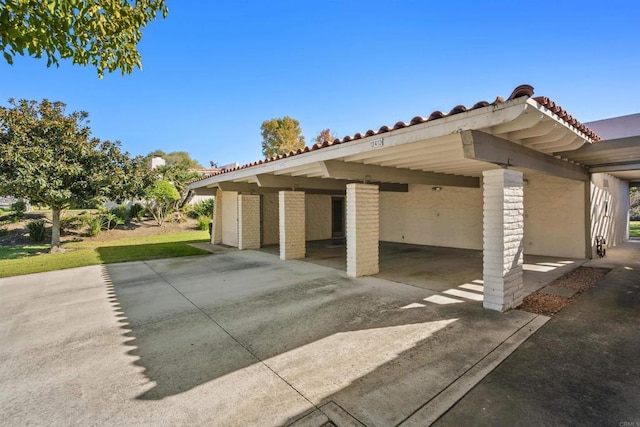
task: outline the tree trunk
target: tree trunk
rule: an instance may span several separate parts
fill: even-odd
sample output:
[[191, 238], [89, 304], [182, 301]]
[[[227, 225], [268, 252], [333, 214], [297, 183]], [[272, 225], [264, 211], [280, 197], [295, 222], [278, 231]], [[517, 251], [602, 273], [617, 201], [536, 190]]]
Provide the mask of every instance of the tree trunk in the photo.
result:
[[61, 248], [60, 237], [60, 223], [61, 209], [52, 209], [52, 228], [51, 251], [52, 253], [57, 252], [61, 252], [64, 250]]
[[184, 197], [179, 205], [179, 209], [182, 209], [192, 200], [195, 193], [193, 190], [187, 190], [185, 197]]

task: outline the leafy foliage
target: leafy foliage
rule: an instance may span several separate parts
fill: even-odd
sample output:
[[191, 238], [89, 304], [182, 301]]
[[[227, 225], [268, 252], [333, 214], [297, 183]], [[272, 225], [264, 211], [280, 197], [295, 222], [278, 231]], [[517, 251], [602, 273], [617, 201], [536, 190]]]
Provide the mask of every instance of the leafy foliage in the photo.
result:
[[52, 251], [60, 247], [59, 230], [60, 211], [75, 205], [83, 205], [93, 201], [140, 196], [152, 179], [142, 158], [131, 159], [127, 153], [120, 150], [119, 142], [101, 141], [90, 136], [90, 129], [84, 123], [88, 116], [87, 112], [74, 112], [66, 115], [65, 104], [60, 102], [50, 102], [46, 99], [41, 102], [22, 100], [9, 100], [11, 108], [0, 107], [0, 193], [29, 199], [34, 203], [44, 203], [52, 209], [53, 220], [52, 235]]
[[141, 220], [145, 213], [145, 208], [139, 203], [133, 203], [135, 204], [131, 205], [129, 213], [131, 218], [136, 218], [137, 220]]
[[147, 209], [159, 225], [162, 226], [167, 216], [175, 210], [177, 202], [181, 199], [179, 193], [172, 183], [164, 180], [158, 180], [147, 190], [146, 197]]
[[635, 221], [640, 221], [640, 187], [632, 187], [630, 193], [630, 220]]
[[125, 204], [117, 206], [116, 206], [110, 209], [109, 212], [119, 219], [121, 224], [124, 224], [128, 222], [131, 218], [131, 209]]
[[287, 116], [280, 118], [276, 118], [269, 120], [263, 122], [261, 126], [262, 144], [262, 152], [265, 157], [268, 158], [287, 153], [299, 149], [304, 148], [305, 144], [304, 136], [302, 136], [299, 121]]
[[327, 129], [322, 130], [317, 136], [315, 140], [316, 143], [320, 143], [321, 144], [325, 142], [333, 142], [336, 138], [336, 137], [332, 135], [331, 131], [328, 127]]
[[205, 199], [191, 205], [191, 210], [188, 215], [195, 218], [201, 217], [199, 216], [211, 217], [213, 212], [214, 201], [213, 197], [209, 199]]
[[21, 200], [17, 201], [11, 205], [11, 209], [13, 213], [13, 220], [17, 222], [21, 220], [24, 216], [27, 210], [27, 206], [25, 202]]
[[183, 166], [188, 169], [193, 169], [202, 168], [202, 165], [196, 160], [191, 157], [188, 152], [182, 151], [174, 151], [166, 154], [163, 150], [155, 150], [147, 155], [146, 158], [149, 162], [153, 157], [159, 157], [163, 158], [166, 162], [166, 166], [172, 166], [179, 165]]
[[161, 150], [155, 150], [145, 157], [149, 161], [155, 156], [161, 157], [166, 161], [166, 165], [155, 168], [153, 172], [159, 175], [160, 179], [171, 182], [179, 192], [182, 200], [182, 205], [186, 204], [189, 200], [189, 190], [187, 190], [187, 184], [201, 176], [194, 170], [202, 167], [200, 163], [190, 157], [189, 153], [182, 151], [175, 151], [170, 153], [166, 153]]
[[27, 224], [27, 228], [30, 240], [34, 242], [40, 242], [45, 240], [45, 232], [46, 234], [45, 221], [43, 220], [35, 220]]
[[202, 215], [197, 218], [197, 225], [199, 229], [204, 231], [208, 230], [209, 225], [211, 222], [211, 218], [207, 216], [202, 216]]
[[103, 219], [101, 215], [97, 215], [92, 217], [91, 217], [87, 224], [88, 225], [88, 229], [87, 233], [90, 237], [94, 237], [100, 234], [102, 230], [103, 224]]
[[168, 10], [164, 0], [68, 0], [28, 1], [0, 0], [0, 47], [7, 62], [11, 65], [16, 54], [22, 55], [27, 54], [36, 58], [47, 57], [47, 66], [59, 65], [59, 60], [70, 58], [74, 64], [86, 65], [90, 64], [96, 68], [101, 79], [105, 71], [112, 72], [119, 68], [123, 75], [131, 73], [135, 67], [142, 68], [140, 55], [136, 48], [141, 39], [143, 28], [161, 13], [165, 18]]

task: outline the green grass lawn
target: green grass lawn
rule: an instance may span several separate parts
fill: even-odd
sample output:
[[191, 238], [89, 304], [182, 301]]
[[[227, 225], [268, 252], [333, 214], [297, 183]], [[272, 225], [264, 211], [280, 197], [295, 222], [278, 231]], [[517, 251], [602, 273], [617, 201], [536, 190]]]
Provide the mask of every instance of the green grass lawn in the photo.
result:
[[630, 221], [630, 237], [640, 237], [640, 221]]
[[5, 277], [71, 268], [91, 265], [175, 257], [205, 254], [206, 252], [188, 245], [188, 243], [207, 242], [209, 237], [207, 231], [189, 231], [140, 237], [127, 238], [106, 242], [72, 242], [62, 245], [68, 251], [61, 253], [47, 254], [48, 245], [25, 245], [0, 247], [0, 277]]

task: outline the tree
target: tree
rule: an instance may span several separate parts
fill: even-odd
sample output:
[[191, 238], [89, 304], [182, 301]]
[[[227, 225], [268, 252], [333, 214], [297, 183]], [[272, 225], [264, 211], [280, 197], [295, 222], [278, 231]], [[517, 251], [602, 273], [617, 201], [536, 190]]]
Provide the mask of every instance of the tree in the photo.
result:
[[148, 169], [141, 157], [131, 159], [127, 153], [120, 150], [119, 142], [102, 141], [91, 137], [89, 127], [83, 124], [89, 115], [85, 112], [65, 113], [66, 104], [59, 102], [50, 102], [46, 99], [41, 102], [22, 100], [10, 100], [10, 108], [0, 107], [0, 193], [29, 199], [35, 203], [45, 203], [52, 208], [52, 252], [60, 250], [60, 215], [62, 210], [92, 201], [99, 202], [103, 200], [139, 196], [150, 182]]
[[7, 62], [11, 65], [16, 54], [22, 55], [27, 54], [36, 58], [47, 57], [47, 66], [59, 65], [59, 60], [70, 58], [74, 64], [86, 65], [90, 64], [96, 68], [101, 79], [105, 70], [112, 72], [119, 68], [123, 75], [131, 73], [135, 67], [142, 68], [140, 55], [136, 48], [141, 39], [143, 28], [161, 13], [165, 18], [169, 12], [164, 0], [62, 0], [32, 1], [0, 0], [0, 47]]
[[200, 177], [200, 174], [193, 169], [202, 168], [202, 165], [194, 159], [192, 159], [188, 153], [184, 151], [175, 151], [168, 154], [161, 150], [155, 150], [145, 157], [149, 160], [155, 156], [160, 156], [166, 161], [166, 165], [158, 167], [153, 172], [157, 173], [161, 179], [171, 182], [179, 192], [181, 201], [179, 208], [182, 208], [192, 199], [193, 195], [187, 188], [188, 183]]
[[146, 206], [149, 211], [157, 222], [159, 226], [162, 226], [167, 215], [174, 211], [177, 203], [180, 199], [180, 195], [178, 191], [171, 182], [164, 180], [158, 180], [150, 186], [145, 194]]
[[336, 138], [331, 134], [331, 130], [328, 128], [323, 130], [317, 135], [316, 140], [315, 138], [316, 143], [333, 142]]
[[181, 165], [188, 169], [197, 169], [203, 167], [199, 162], [191, 157], [188, 152], [184, 151], [175, 151], [168, 153], [158, 149], [148, 154], [146, 157], [149, 160], [154, 157], [158, 156], [163, 158], [166, 162], [167, 166]]
[[301, 131], [299, 121], [287, 116], [280, 118], [276, 118], [269, 120], [263, 122], [261, 126], [262, 144], [262, 153], [267, 158], [272, 157], [302, 148], [304, 148], [305, 144], [304, 136], [301, 135]]

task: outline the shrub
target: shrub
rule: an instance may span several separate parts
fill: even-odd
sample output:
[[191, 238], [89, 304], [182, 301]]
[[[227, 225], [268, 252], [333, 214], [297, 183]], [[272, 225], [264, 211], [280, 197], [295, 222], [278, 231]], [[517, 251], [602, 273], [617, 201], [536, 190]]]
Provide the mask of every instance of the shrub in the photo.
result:
[[116, 215], [116, 214], [109, 212], [110, 213], [102, 214], [101, 216], [102, 224], [105, 226], [106, 230], [110, 230], [112, 228], [112, 224], [114, 229], [118, 226], [116, 225], [121, 225], [125, 223], [125, 221], [121, 218]]
[[82, 215], [73, 215], [75, 216], [62, 217], [60, 220], [60, 232], [63, 233], [69, 230], [77, 230], [81, 228], [85, 223], [85, 221]]
[[26, 212], [27, 208], [27, 206], [25, 202], [21, 200], [20, 200], [18, 201], [17, 201], [11, 205], [11, 209], [13, 212], [14, 219], [17, 221], [21, 220]]
[[204, 216], [202, 215], [197, 218], [197, 225], [199, 229], [204, 231], [208, 230], [209, 224], [211, 220], [208, 216]]
[[212, 215], [214, 203], [214, 198], [209, 198], [211, 199], [206, 199], [191, 205], [191, 210], [188, 214], [194, 218], [197, 218], [201, 216], [211, 217]]
[[46, 230], [45, 225], [45, 220], [36, 220], [27, 224], [27, 228], [29, 235], [29, 239], [34, 242], [40, 242], [45, 240], [45, 234]]
[[145, 208], [139, 203], [135, 203], [130, 207], [129, 214], [131, 218], [135, 218], [140, 221], [145, 214]]
[[102, 229], [103, 223], [103, 219], [101, 215], [97, 215], [95, 216], [90, 218], [87, 223], [88, 227], [88, 231], [87, 232], [90, 237], [93, 237], [99, 235]]
[[27, 211], [27, 204], [23, 201], [25, 200], [18, 200], [18, 201], [11, 205], [11, 210], [13, 211], [13, 215], [20, 219], [24, 218], [25, 211], [26, 213]]
[[114, 215], [123, 222], [120, 222], [123, 224], [127, 222], [131, 219], [131, 212], [130, 208], [126, 205], [118, 205], [120, 206], [116, 206], [109, 210], [109, 213]]
[[156, 221], [159, 226], [162, 226], [166, 218], [170, 220], [169, 215], [176, 209], [176, 204], [180, 199], [180, 194], [173, 184], [167, 181], [161, 180], [157, 180], [152, 186], [147, 189], [146, 194], [147, 208]]

